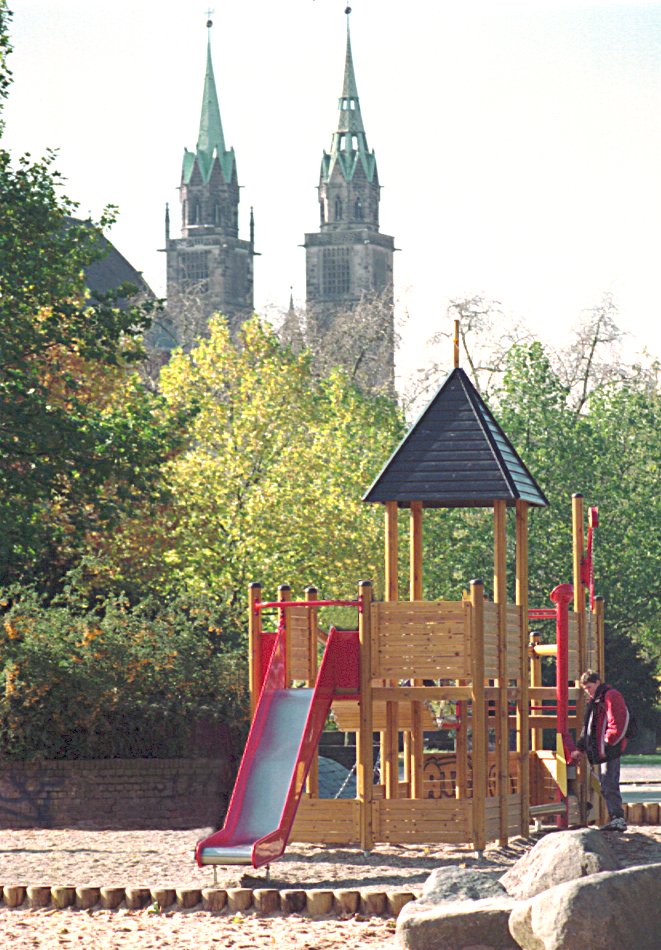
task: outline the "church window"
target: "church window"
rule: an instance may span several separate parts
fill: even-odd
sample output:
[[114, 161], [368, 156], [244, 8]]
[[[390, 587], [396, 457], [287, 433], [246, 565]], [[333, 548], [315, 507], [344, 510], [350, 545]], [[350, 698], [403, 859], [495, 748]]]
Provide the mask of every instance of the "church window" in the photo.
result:
[[205, 251], [196, 251], [192, 252], [182, 253], [180, 259], [181, 263], [182, 279], [188, 286], [200, 285], [208, 279], [209, 275], [209, 253]]
[[335, 197], [335, 220], [341, 222], [343, 214], [342, 201], [340, 197]]
[[350, 250], [346, 248], [325, 248], [323, 252], [322, 265], [322, 281], [324, 297], [337, 299], [349, 293], [351, 285], [350, 276]]
[[219, 202], [216, 202], [214, 206], [214, 224], [219, 227], [222, 226], [223, 222], [222, 208]]
[[364, 215], [363, 214], [363, 208], [361, 199], [357, 198], [355, 202], [354, 211], [354, 215], [357, 220], [363, 220]]

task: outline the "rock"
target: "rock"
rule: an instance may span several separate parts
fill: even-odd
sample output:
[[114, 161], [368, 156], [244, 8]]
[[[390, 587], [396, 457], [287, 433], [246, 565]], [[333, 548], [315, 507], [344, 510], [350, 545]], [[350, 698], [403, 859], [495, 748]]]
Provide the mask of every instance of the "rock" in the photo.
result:
[[508, 927], [510, 915], [516, 903], [512, 898], [505, 895], [501, 897], [433, 903], [425, 902], [421, 899], [407, 904], [398, 917], [396, 931], [399, 945], [414, 950], [496, 950], [517, 950], [518, 945], [513, 940]]
[[539, 841], [499, 879], [510, 896], [523, 900], [528, 899], [551, 887], [603, 871], [617, 870], [621, 867], [602, 832], [592, 829], [579, 829], [548, 834]]
[[585, 950], [590, 947], [597, 947], [601, 950], [658, 950], [661, 930], [661, 864], [656, 864], [602, 872], [561, 884], [516, 905], [510, 917], [510, 932], [523, 950]]
[[454, 867], [436, 869], [426, 881], [420, 898], [408, 904], [402, 909], [397, 922], [397, 934], [401, 945], [416, 950], [452, 950], [478, 947], [482, 950], [498, 950], [515, 947], [508, 928], [509, 915], [515, 903], [492, 873]]
[[433, 903], [442, 902], [454, 902], [460, 900], [476, 900], [494, 897], [503, 897], [507, 895], [503, 885], [497, 880], [497, 872], [485, 872], [456, 867], [445, 867], [434, 870], [424, 884], [420, 900]]

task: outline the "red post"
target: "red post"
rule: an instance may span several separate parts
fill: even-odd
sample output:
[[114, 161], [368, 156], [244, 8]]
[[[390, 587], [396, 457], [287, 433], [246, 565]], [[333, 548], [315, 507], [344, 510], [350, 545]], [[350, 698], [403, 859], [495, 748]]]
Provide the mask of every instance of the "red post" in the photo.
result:
[[569, 604], [573, 598], [573, 586], [569, 584], [563, 584], [554, 588], [550, 595], [552, 602], [556, 604], [556, 631], [557, 653], [556, 682], [557, 714], [557, 730], [563, 737], [563, 741], [568, 732], [568, 659], [569, 637]]

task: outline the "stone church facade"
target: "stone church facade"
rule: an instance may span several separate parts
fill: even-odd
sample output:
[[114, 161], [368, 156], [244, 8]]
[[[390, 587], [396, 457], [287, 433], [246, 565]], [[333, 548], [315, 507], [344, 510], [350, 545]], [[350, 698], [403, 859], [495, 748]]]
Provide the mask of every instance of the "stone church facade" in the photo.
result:
[[[358, 97], [348, 24], [342, 93], [339, 100], [337, 128], [332, 137], [330, 151], [323, 153], [319, 182], [320, 231], [305, 235], [306, 273], [306, 298], [305, 337], [312, 348], [325, 346], [340, 354], [343, 348], [335, 337], [356, 331], [349, 315], [358, 308], [375, 307], [380, 325], [370, 336], [369, 382], [374, 389], [394, 390], [394, 326], [393, 271], [394, 238], [379, 231], [380, 188], [375, 153], [369, 150]], [[166, 239], [168, 318], [172, 339], [171, 345], [189, 345], [204, 332], [213, 312], [225, 314], [234, 330], [253, 313], [254, 222], [251, 209], [249, 240], [240, 239], [238, 229], [239, 187], [235, 151], [225, 147], [209, 41], [199, 134], [195, 152], [184, 152], [180, 191], [181, 236], [170, 236], [170, 214], [166, 211]]]

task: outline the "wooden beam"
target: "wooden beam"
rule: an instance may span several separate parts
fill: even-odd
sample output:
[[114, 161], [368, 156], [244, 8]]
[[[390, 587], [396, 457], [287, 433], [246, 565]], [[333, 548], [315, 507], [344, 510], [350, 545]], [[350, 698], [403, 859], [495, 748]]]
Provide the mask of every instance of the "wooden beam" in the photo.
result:
[[461, 687], [454, 686], [438, 687], [418, 687], [406, 686], [400, 687], [394, 686], [392, 687], [372, 687], [372, 695], [374, 701], [410, 702], [432, 700], [447, 700], [454, 701], [472, 698], [472, 688], [467, 686]]
[[471, 585], [471, 623], [470, 628], [472, 671], [472, 759], [473, 785], [473, 845], [476, 851], [483, 851], [486, 845], [485, 806], [488, 779], [486, 717], [484, 690], [484, 588], [481, 580], [472, 580]]
[[529, 681], [527, 657], [528, 638], [529, 578], [528, 545], [528, 523], [529, 505], [526, 501], [516, 500], [516, 602], [520, 610], [520, 649], [521, 663], [517, 678], [520, 689], [517, 705], [517, 728], [518, 778], [521, 803], [520, 834], [525, 837], [529, 836], [530, 824], [530, 766], [529, 695]]
[[385, 601], [398, 601], [398, 509], [397, 502], [389, 501], [385, 503]]
[[507, 687], [508, 681], [507, 668], [507, 586], [506, 569], [507, 565], [506, 550], [506, 502], [499, 498], [494, 504], [494, 601], [498, 609], [498, 679], [499, 695], [497, 708], [496, 729], [497, 791], [500, 803], [499, 816], [499, 844], [505, 848], [509, 842], [508, 801], [509, 771], [509, 733]]
[[360, 674], [361, 697], [360, 702], [360, 729], [357, 741], [357, 794], [360, 804], [360, 828], [361, 848], [365, 851], [370, 851], [374, 843], [372, 819], [373, 783], [373, 755], [371, 677], [371, 653], [372, 639], [371, 620], [372, 588], [370, 582], [364, 581], [359, 584], [359, 596], [362, 600], [362, 609], [359, 614], [359, 638], [361, 655]]
[[[421, 501], [411, 501], [410, 506], [410, 601], [419, 601], [423, 600], [423, 507]], [[424, 742], [421, 705], [417, 701], [412, 704], [411, 711], [411, 773], [410, 778], [411, 798], [420, 799], [424, 796], [423, 784], [424, 778]], [[413, 686], [422, 686], [422, 681], [417, 679], [413, 681]]]
[[[398, 743], [399, 732], [398, 727], [398, 710], [394, 701], [388, 701], [386, 708], [386, 728], [380, 735], [380, 758], [386, 797], [397, 798], [399, 794]], [[385, 588], [384, 599], [389, 602], [396, 602], [399, 596], [398, 569], [398, 507], [396, 502], [388, 501], [385, 505]]]

